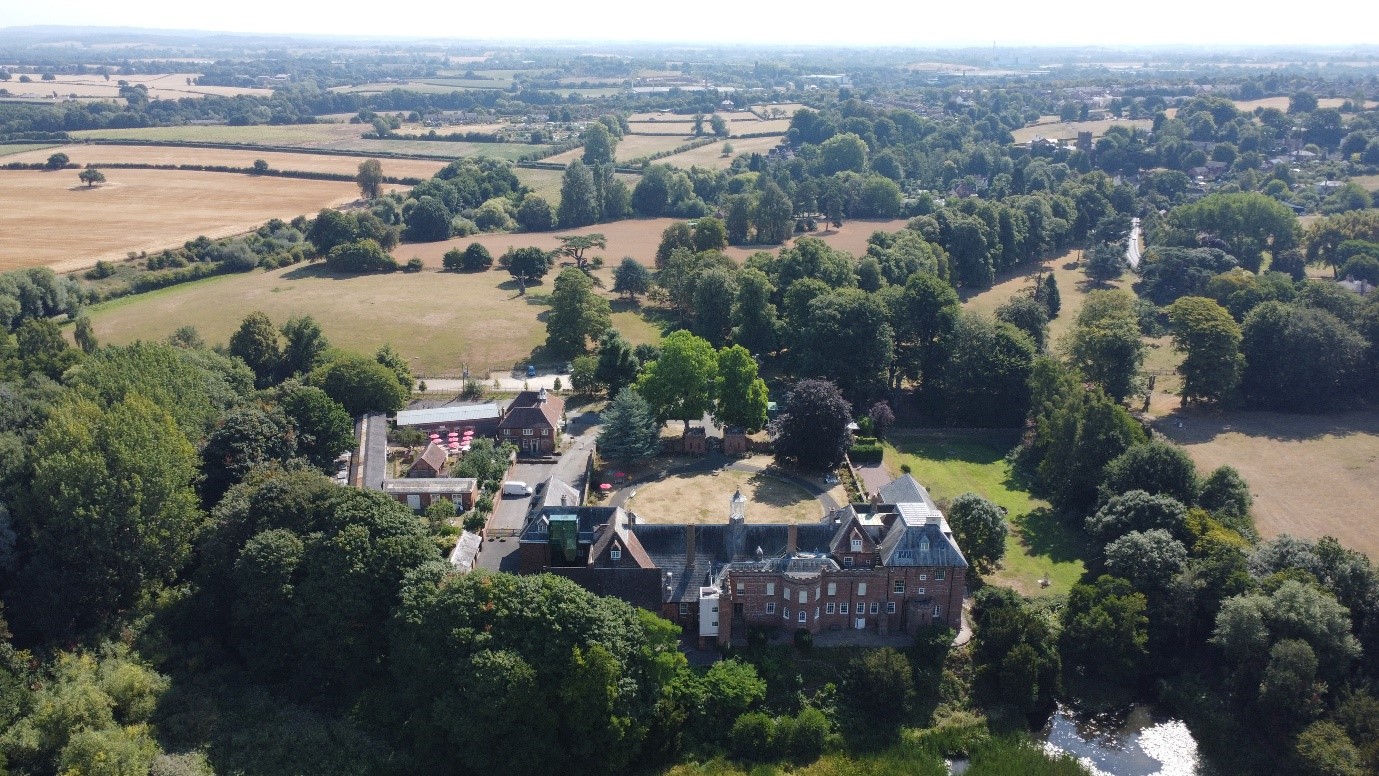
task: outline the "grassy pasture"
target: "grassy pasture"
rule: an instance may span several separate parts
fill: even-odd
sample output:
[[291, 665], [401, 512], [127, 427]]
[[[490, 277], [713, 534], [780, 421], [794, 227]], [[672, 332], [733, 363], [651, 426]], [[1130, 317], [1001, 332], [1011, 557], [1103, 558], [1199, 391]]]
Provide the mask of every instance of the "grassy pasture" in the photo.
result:
[[[1025, 595], [1066, 594], [1085, 572], [1080, 558], [1084, 551], [1074, 534], [1066, 530], [1048, 510], [1048, 503], [1031, 496], [1014, 476], [1003, 456], [1018, 442], [1015, 431], [966, 432], [939, 430], [895, 429], [886, 443], [885, 465], [892, 473], [899, 473], [901, 464], [909, 465], [913, 475], [943, 507], [965, 492], [973, 492], [1006, 509], [1010, 527], [1002, 567], [988, 581], [1013, 588]], [[1049, 587], [1040, 587], [1039, 580], [1046, 577], [1052, 581]]]
[[293, 316], [310, 315], [319, 321], [333, 344], [368, 354], [389, 342], [421, 373], [429, 377], [459, 376], [462, 362], [479, 374], [511, 368], [545, 340], [544, 324], [539, 318], [552, 281], [530, 288], [528, 297], [519, 297], [509, 275], [498, 270], [473, 274], [428, 272], [350, 277], [333, 275], [318, 263], [215, 278], [119, 300], [92, 309], [91, 317], [101, 341], [115, 343], [163, 339], [180, 326], [193, 324], [208, 342], [225, 343], [247, 313], [261, 309], [278, 325]]
[[76, 139], [133, 140], [160, 142], [199, 142], [250, 146], [265, 145], [373, 154], [408, 154], [440, 158], [450, 160], [465, 156], [484, 156], [512, 160], [542, 147], [527, 144], [447, 142], [443, 141], [400, 141], [364, 139], [361, 135], [371, 127], [341, 123], [297, 125], [230, 126], [226, 125], [89, 130], [69, 133]]
[[74, 94], [79, 98], [104, 99], [117, 99], [119, 95], [119, 80], [125, 80], [131, 85], [146, 85], [151, 99], [195, 98], [210, 95], [224, 96], [245, 95], [271, 96], [273, 90], [266, 88], [250, 88], [188, 84], [186, 80], [199, 78], [198, 73], [175, 73], [171, 74], [112, 74], [109, 81], [98, 75], [56, 74], [53, 81], [40, 80], [37, 75], [30, 74], [33, 83], [20, 83], [17, 76], [5, 85], [13, 96], [21, 98], [49, 98], [55, 91], [62, 99]]
[[[742, 154], [755, 152], [764, 154], [781, 142], [781, 136], [739, 139], [731, 139], [706, 145], [662, 159], [661, 162], [685, 169], [696, 166], [712, 169], [727, 169], [734, 158]], [[728, 156], [723, 156], [722, 151], [725, 142], [733, 145], [733, 153]]]
[[1346, 545], [1379, 560], [1379, 505], [1374, 498], [1374, 483], [1379, 480], [1379, 411], [1367, 410], [1335, 414], [1300, 415], [1268, 412], [1184, 410], [1175, 409], [1156, 424], [1157, 429], [1184, 446], [1203, 474], [1225, 463], [1238, 469], [1251, 486], [1255, 522], [1261, 534], [1268, 537], [1286, 534], [1314, 539], [1330, 534]]
[[0, 171], [0, 232], [7, 236], [0, 244], [0, 271], [32, 266], [49, 266], [59, 270], [81, 269], [101, 260], [123, 259], [128, 251], [156, 250], [177, 245], [201, 235], [219, 237], [250, 230], [275, 217], [288, 219], [356, 199], [359, 191], [353, 182], [320, 181], [217, 173], [130, 169], [107, 171], [109, 183], [91, 188], [81, 185], [74, 170], [50, 172], [26, 171]]
[[[894, 232], [905, 227], [906, 219], [855, 219], [845, 221], [840, 229], [820, 229], [804, 236], [817, 237], [835, 249], [846, 251], [856, 257], [865, 253], [867, 248], [867, 240], [875, 231]], [[758, 250], [762, 250], [774, 253], [783, 246], [730, 246], [724, 253], [740, 262]]]
[[1112, 127], [1117, 126], [1147, 130], [1152, 126], [1152, 120], [1104, 119], [1106, 120], [1042, 123], [1017, 129], [1011, 133], [1015, 143], [1027, 143], [1039, 137], [1052, 140], [1068, 140], [1075, 139], [1079, 131], [1091, 131], [1094, 137], [1099, 137]]
[[[8, 157], [29, 152], [38, 151], [44, 149], [50, 149], [58, 144], [52, 143], [45, 144], [37, 143], [22, 143], [8, 144], [0, 143], [0, 157]], [[17, 160], [13, 158], [8, 158], [3, 161], [7, 163]]]
[[[13, 155], [4, 161], [32, 163], [45, 161], [49, 155], [59, 152], [66, 153], [74, 164], [95, 164], [135, 163], [169, 165], [187, 164], [249, 167], [260, 158], [277, 170], [355, 174], [359, 166], [367, 158], [325, 154], [288, 153], [220, 148], [205, 148], [169, 146], [75, 144], [58, 147], [44, 147]], [[445, 164], [441, 160], [381, 159], [384, 174], [391, 176], [429, 178]]]

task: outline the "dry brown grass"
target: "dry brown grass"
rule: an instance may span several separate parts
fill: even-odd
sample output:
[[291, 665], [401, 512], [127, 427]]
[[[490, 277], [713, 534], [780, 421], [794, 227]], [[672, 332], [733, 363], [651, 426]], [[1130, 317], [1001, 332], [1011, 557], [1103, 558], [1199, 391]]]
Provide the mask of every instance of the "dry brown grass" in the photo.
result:
[[[630, 506], [640, 520], [650, 523], [683, 523], [706, 524], [726, 523], [730, 499], [739, 489], [747, 499], [746, 518], [751, 523], [817, 522], [825, 513], [820, 502], [804, 489], [762, 473], [721, 469], [712, 472], [669, 476], [662, 480], [639, 486]], [[757, 456], [748, 461], [762, 467], [771, 462], [766, 456]]]
[[1012, 136], [1015, 143], [1026, 143], [1040, 137], [1052, 140], [1068, 140], [1075, 139], [1079, 131], [1091, 131], [1094, 138], [1104, 135], [1108, 129], [1114, 126], [1121, 126], [1146, 130], [1152, 127], [1152, 120], [1106, 119], [1095, 121], [1042, 123], [1013, 130]]
[[[292, 153], [216, 148], [163, 146], [89, 144], [76, 144], [16, 154], [6, 157], [6, 162], [32, 163], [45, 161], [52, 153], [66, 153], [74, 164], [97, 165], [127, 163], [174, 165], [182, 164], [251, 167], [255, 160], [263, 159], [275, 170], [353, 174], [367, 157], [324, 154]], [[380, 160], [385, 176], [429, 178], [446, 163], [441, 160], [385, 159]]]
[[[1284, 534], [1310, 538], [1332, 535], [1346, 545], [1379, 560], [1379, 503], [1374, 498], [1375, 481], [1379, 481], [1379, 410], [1322, 415], [1304, 415], [1261, 412], [1208, 412], [1195, 410], [1175, 413], [1157, 423], [1157, 428], [1185, 447], [1203, 473], [1225, 464], [1237, 468], [1249, 483], [1254, 500], [1255, 523], [1266, 538]], [[1180, 418], [1185, 427], [1176, 427]]]
[[[640, 135], [632, 134], [619, 139], [616, 148], [616, 158], [620, 163], [659, 152], [672, 150], [696, 139], [688, 135]], [[581, 147], [548, 158], [542, 161], [566, 164], [582, 157], [585, 150]]]
[[200, 235], [219, 237], [250, 230], [275, 217], [288, 219], [356, 199], [359, 191], [354, 183], [197, 172], [149, 170], [107, 170], [108, 183], [89, 189], [78, 181], [74, 170], [50, 172], [0, 171], [0, 248], [0, 271], [32, 266], [50, 266], [61, 271], [89, 267], [98, 260], [122, 259], [130, 251], [156, 250], [179, 245]]
[[[803, 236], [817, 237], [835, 249], [846, 251], [856, 257], [860, 256], [866, 252], [868, 239], [875, 231], [894, 232], [904, 228], [906, 219], [855, 219], [844, 221], [843, 226], [836, 230], [831, 228], [821, 229]], [[729, 256], [739, 261], [743, 261], [754, 252], [763, 250], [774, 253], [782, 246], [731, 246], [724, 252]]]
[[198, 77], [196, 73], [148, 74], [113, 74], [107, 82], [102, 76], [84, 75], [56, 75], [53, 81], [42, 81], [39, 76], [30, 73], [33, 83], [20, 83], [17, 76], [5, 85], [13, 96], [32, 99], [51, 98], [55, 91], [62, 100], [74, 94], [79, 98], [94, 99], [116, 99], [119, 95], [119, 80], [125, 80], [131, 85], [144, 84], [148, 89], [150, 98], [163, 99], [196, 98], [211, 95], [227, 96], [240, 95], [272, 96], [272, 89], [190, 85], [186, 81]]
[[[1258, 108], [1275, 108], [1282, 111], [1287, 111], [1290, 98], [1286, 96], [1277, 96], [1248, 101], [1238, 100], [1233, 102], [1239, 111], [1252, 112]], [[1339, 98], [1318, 98], [1318, 108], [1339, 108], [1346, 100]]]
[[[755, 152], [764, 154], [781, 142], [781, 135], [757, 138], [733, 139], [706, 145], [662, 159], [661, 162], [685, 169], [696, 166], [712, 169], [727, 169], [735, 158], [742, 154]], [[734, 151], [725, 157], [722, 152], [724, 142], [732, 145]]]
[[[629, 124], [632, 134], [666, 135], [668, 134], [693, 135], [693, 123], [692, 116], [676, 114], [642, 113], [629, 117]], [[716, 114], [727, 121], [730, 135], [751, 134], [767, 132], [784, 134], [789, 128], [791, 114], [775, 119], [764, 119], [753, 113], [744, 111], [735, 111]], [[709, 120], [706, 115], [705, 126], [707, 130]]]

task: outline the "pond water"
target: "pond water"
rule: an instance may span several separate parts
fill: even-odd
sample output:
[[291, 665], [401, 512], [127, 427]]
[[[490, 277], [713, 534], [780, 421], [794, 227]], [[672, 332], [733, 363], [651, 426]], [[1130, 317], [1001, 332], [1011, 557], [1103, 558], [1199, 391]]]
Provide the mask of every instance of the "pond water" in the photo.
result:
[[1096, 776], [1215, 776], [1215, 772], [1200, 758], [1195, 740], [1183, 721], [1159, 714], [1149, 705], [1134, 705], [1116, 712], [1092, 715], [1080, 714], [1061, 704], [1040, 735], [1049, 750], [1073, 755]]

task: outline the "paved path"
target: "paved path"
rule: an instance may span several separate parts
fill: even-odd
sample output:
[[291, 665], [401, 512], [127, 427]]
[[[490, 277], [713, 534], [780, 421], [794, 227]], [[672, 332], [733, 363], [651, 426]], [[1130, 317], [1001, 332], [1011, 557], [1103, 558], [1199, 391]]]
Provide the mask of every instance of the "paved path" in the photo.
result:
[[720, 454], [709, 454], [687, 463], [650, 473], [634, 479], [612, 494], [607, 502], [611, 506], [623, 506], [640, 485], [662, 480], [671, 476], [704, 474], [721, 469], [752, 473], [759, 473], [803, 488], [820, 502], [826, 514], [841, 507], [827, 490], [803, 477], [774, 466], [761, 466]]
[[881, 462], [854, 464], [861, 481], [863, 489], [870, 495], [878, 493], [882, 487], [888, 484], [894, 479], [885, 469]]
[[1132, 269], [1137, 269], [1141, 259], [1140, 244], [1141, 235], [1140, 218], [1132, 218], [1132, 228], [1128, 239], [1127, 246], [1126, 258], [1129, 265]]

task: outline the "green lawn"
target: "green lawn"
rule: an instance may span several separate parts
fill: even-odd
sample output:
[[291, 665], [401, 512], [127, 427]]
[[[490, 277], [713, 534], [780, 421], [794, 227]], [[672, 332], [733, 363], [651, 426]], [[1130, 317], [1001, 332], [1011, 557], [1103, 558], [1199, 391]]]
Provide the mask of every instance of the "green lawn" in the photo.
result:
[[[909, 464], [912, 474], [943, 506], [963, 493], [973, 492], [1006, 509], [1012, 526], [1001, 570], [987, 578], [992, 583], [1009, 586], [1026, 595], [1065, 594], [1086, 570], [1079, 558], [1083, 551], [1075, 535], [1063, 528], [1043, 500], [1033, 497], [1015, 477], [1005, 456], [1017, 441], [1013, 432], [952, 432], [941, 430], [893, 430], [886, 446], [885, 463], [889, 470], [899, 473], [901, 464]], [[1052, 581], [1046, 589], [1038, 583], [1044, 577]]]
[[45, 144], [41, 143], [35, 144], [30, 143], [24, 144], [6, 144], [0, 143], [0, 157], [31, 151], [39, 150], [56, 146], [58, 144], [50, 143]]

